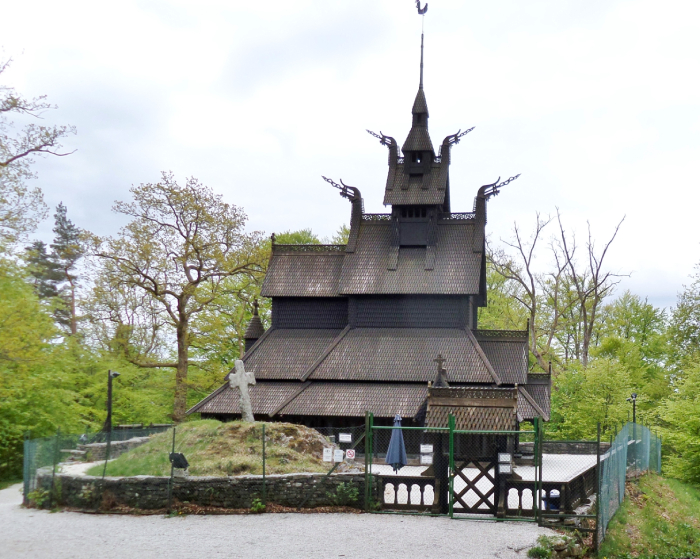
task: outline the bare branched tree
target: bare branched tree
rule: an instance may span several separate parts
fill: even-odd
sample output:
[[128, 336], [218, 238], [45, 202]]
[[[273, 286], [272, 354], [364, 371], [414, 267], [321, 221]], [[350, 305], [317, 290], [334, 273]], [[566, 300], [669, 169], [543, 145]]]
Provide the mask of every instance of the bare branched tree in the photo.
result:
[[574, 288], [578, 301], [578, 309], [580, 314], [581, 334], [581, 349], [580, 360], [584, 367], [588, 364], [590, 347], [600, 306], [604, 298], [611, 294], [614, 288], [626, 274], [618, 274], [605, 270], [603, 266], [605, 258], [625, 218], [618, 223], [610, 239], [605, 243], [601, 252], [597, 255], [589, 221], [588, 226], [588, 236], [586, 244], [586, 264], [581, 269], [576, 260], [576, 251], [577, 247], [575, 237], [568, 238], [562, 223], [560, 212], [557, 207], [557, 217], [560, 233], [559, 244], [568, 272], [569, 277]]

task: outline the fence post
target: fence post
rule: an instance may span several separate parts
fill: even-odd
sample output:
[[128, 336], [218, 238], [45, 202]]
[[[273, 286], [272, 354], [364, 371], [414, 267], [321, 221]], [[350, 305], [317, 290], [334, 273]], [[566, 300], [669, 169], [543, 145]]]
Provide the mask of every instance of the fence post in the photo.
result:
[[53, 468], [51, 482], [51, 486], [49, 498], [49, 509], [53, 508], [54, 489], [55, 483], [55, 476], [56, 472], [59, 449], [60, 427], [59, 427], [55, 436], [55, 444], [53, 458]]
[[596, 479], [597, 486], [596, 507], [596, 522], [593, 545], [596, 552], [599, 546], [599, 536], [601, 535], [602, 499], [601, 491], [602, 487], [601, 465], [600, 454], [601, 428], [600, 421], [597, 424], [597, 456]]
[[539, 498], [540, 487], [539, 487], [541, 480], [539, 479], [539, 457], [538, 457], [540, 442], [539, 440], [540, 436], [540, 430], [539, 417], [535, 417], [533, 420], [534, 435], [533, 452], [534, 456], [533, 456], [535, 472], [535, 479], [533, 497], [533, 508], [536, 522], [540, 523], [539, 504]]
[[369, 413], [367, 410], [365, 414], [365, 476], [364, 499], [365, 511], [369, 512], [370, 493], [369, 488], [370, 478], [370, 474], [369, 445]]
[[455, 474], [454, 453], [454, 432], [456, 424], [456, 420], [454, 415], [450, 414], [448, 416], [449, 438], [449, 467], [450, 471], [449, 478], [449, 514], [450, 518], [453, 518], [454, 499], [454, 478]]
[[[174, 460], [169, 457], [171, 464], [171, 472], [169, 481], [168, 486], [168, 513], [171, 513], [172, 507], [172, 496], [174, 473]], [[171, 454], [175, 452], [175, 446], [176, 428], [177, 427], [173, 426], [173, 430], [172, 449]]]
[[29, 480], [30, 474], [30, 465], [29, 448], [30, 444], [29, 439], [29, 431], [24, 432], [23, 451], [23, 504], [25, 507], [28, 503], [28, 499], [27, 496], [30, 491], [30, 484]]
[[262, 502], [265, 507], [266, 504], [266, 444], [265, 440], [266, 434], [266, 426], [263, 422], [262, 429], [262, 473], [263, 477], [262, 484]]

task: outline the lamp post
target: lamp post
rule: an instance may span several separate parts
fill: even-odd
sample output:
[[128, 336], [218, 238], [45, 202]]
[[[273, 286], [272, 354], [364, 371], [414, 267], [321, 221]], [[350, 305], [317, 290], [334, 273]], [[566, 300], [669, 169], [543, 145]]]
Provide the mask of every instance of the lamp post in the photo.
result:
[[120, 373], [110, 370], [108, 372], [108, 381], [107, 404], [107, 415], [103, 429], [103, 431], [111, 433], [112, 429], [112, 383], [114, 378], [120, 376]]
[[105, 461], [102, 478], [104, 479], [106, 472], [107, 463], [109, 459], [111, 447], [112, 425], [112, 383], [114, 378], [120, 376], [120, 373], [110, 370], [108, 372], [108, 383], [107, 406], [107, 415], [103, 429], [103, 431], [107, 432], [107, 444], [106, 448]]
[[633, 405], [633, 423], [636, 424], [636, 404], [637, 394], [632, 392], [631, 397], [627, 398], [627, 402], [631, 402]]

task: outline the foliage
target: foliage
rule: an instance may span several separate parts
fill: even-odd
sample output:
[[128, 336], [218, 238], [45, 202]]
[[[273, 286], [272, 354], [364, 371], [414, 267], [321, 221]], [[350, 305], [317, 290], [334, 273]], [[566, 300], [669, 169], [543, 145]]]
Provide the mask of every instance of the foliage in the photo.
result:
[[668, 461], [668, 473], [677, 478], [700, 486], [700, 362], [697, 362], [685, 369], [683, 379], [677, 382], [674, 393], [662, 403], [659, 414], [664, 426], [663, 432], [664, 436], [663, 440]]
[[668, 559], [682, 557], [695, 557], [700, 555], [700, 490], [684, 483], [649, 473], [637, 480], [628, 482], [626, 490], [627, 497], [610, 523], [598, 556], [613, 559], [632, 557], [642, 559]]
[[[135, 323], [150, 332], [149, 344], [140, 350], [127, 342], [126, 359], [143, 368], [175, 368], [175, 382], [173, 420], [183, 421], [187, 405], [188, 363], [192, 320], [232, 286], [226, 279], [253, 277], [263, 270], [259, 233], [244, 233], [246, 215], [240, 208], [224, 202], [221, 197], [192, 177], [182, 187], [171, 174], [163, 173], [160, 183], [132, 187], [133, 202], [116, 202], [114, 211], [130, 217], [130, 221], [115, 238], [95, 239], [97, 246], [95, 253], [102, 261], [98, 283], [102, 287], [93, 291], [94, 307], [103, 309], [113, 322], [115, 335], [121, 326], [133, 327]], [[163, 329], [175, 338], [176, 353], [159, 352], [156, 343], [163, 340], [157, 333]], [[118, 294], [128, 305], [113, 299], [112, 294]]]
[[326, 495], [333, 506], [349, 506], [353, 505], [357, 502], [359, 495], [359, 491], [357, 487], [351, 483], [341, 482], [336, 487], [335, 493], [327, 492]]
[[[61, 139], [70, 134], [75, 133], [75, 128], [68, 126], [47, 126], [31, 123], [17, 128], [11, 118], [26, 120], [30, 118], [38, 118], [46, 111], [55, 107], [46, 102], [46, 96], [28, 99], [17, 93], [15, 89], [7, 86], [0, 86], [0, 252], [8, 251], [18, 242], [25, 240], [27, 236], [48, 213], [40, 188], [29, 188], [25, 181], [33, 177], [31, 165], [37, 155], [48, 154], [61, 156], [68, 154], [61, 152]], [[0, 76], [9, 67], [11, 60], [0, 61]]]
[[257, 514], [265, 512], [266, 508], [266, 505], [262, 502], [260, 498], [254, 498], [251, 505], [250, 509], [251, 513]]
[[44, 505], [48, 503], [50, 498], [50, 493], [48, 490], [38, 487], [35, 490], [28, 493], [27, 498], [30, 507], [38, 508], [40, 509], [44, 507]]

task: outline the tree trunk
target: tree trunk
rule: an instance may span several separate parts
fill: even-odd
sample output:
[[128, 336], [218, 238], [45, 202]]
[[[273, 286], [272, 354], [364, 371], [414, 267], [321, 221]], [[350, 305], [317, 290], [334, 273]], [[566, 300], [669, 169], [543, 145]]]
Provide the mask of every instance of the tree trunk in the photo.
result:
[[178, 356], [175, 380], [175, 389], [173, 419], [177, 424], [184, 420], [187, 407], [187, 386], [188, 364], [188, 320], [182, 316], [177, 326], [177, 344]]
[[71, 288], [71, 312], [70, 325], [71, 333], [74, 337], [77, 333], [77, 325], [76, 312], [75, 291], [75, 287], [72, 282], [70, 282]]

